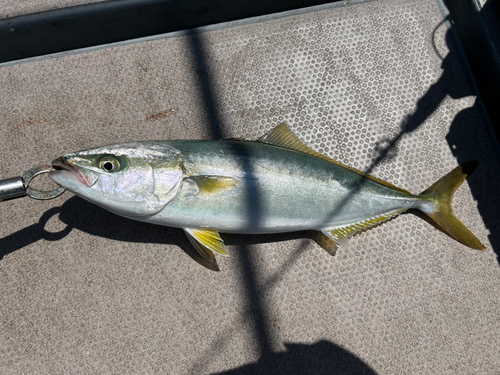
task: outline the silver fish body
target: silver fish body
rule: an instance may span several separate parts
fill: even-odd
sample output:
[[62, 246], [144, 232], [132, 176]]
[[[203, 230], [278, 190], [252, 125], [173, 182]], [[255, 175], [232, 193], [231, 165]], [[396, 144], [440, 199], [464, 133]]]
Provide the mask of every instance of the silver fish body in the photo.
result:
[[[223, 232], [252, 233], [286, 232], [312, 229], [321, 230], [335, 226], [342, 226], [385, 214], [431, 203], [369, 180], [354, 172], [314, 156], [263, 143], [240, 141], [172, 141], [167, 144], [178, 150], [189, 175], [185, 176], [177, 197], [162, 210], [144, 220], [152, 223], [185, 228], [208, 228]], [[219, 176], [232, 178], [238, 182], [235, 186], [213, 193], [202, 193], [196, 181], [188, 176]]]
[[419, 209], [432, 219], [452, 237], [471, 247], [484, 248], [477, 239], [452, 213], [451, 198], [457, 186], [461, 184], [467, 173], [457, 168], [420, 195], [416, 195], [341, 164], [315, 152], [303, 144], [283, 123], [257, 141], [192, 141], [186, 140], [137, 142], [101, 147], [70, 154], [55, 160], [52, 165], [58, 170], [49, 175], [54, 181], [72, 192], [117, 214], [140, 221], [169, 226], [183, 228], [193, 244], [206, 259], [213, 260], [213, 251], [227, 256], [223, 242], [217, 232], [252, 233], [272, 233], [305, 230], [319, 230], [338, 243], [363, 229], [369, 228], [411, 208]]

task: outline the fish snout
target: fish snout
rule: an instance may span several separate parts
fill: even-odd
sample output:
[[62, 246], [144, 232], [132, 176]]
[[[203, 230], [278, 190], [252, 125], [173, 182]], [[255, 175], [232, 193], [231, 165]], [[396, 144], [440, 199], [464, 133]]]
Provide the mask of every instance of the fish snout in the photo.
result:
[[99, 177], [99, 174], [88, 169], [84, 167], [78, 166], [77, 162], [68, 156], [62, 156], [52, 161], [52, 166], [55, 170], [54, 174], [61, 173], [70, 173], [77, 177], [79, 181], [88, 187], [92, 187], [96, 182]]

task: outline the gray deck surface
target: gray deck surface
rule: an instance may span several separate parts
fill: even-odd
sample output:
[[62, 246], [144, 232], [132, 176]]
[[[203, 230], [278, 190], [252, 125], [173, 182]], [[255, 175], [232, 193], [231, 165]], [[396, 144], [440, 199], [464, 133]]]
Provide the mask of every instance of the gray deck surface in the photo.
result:
[[462, 246], [414, 215], [406, 214], [356, 237], [332, 257], [305, 233], [248, 236], [223, 234], [231, 258], [218, 258], [219, 272], [207, 269], [180, 230], [144, 224], [116, 216], [67, 193], [56, 200], [41, 202], [26, 198], [0, 203], [0, 287], [0, 373], [11, 374], [113, 374], [163, 373], [170, 374], [500, 374], [500, 231], [498, 218], [500, 169], [471, 90], [435, 1], [382, 0], [199, 34], [193, 34], [1, 68], [0, 179], [15, 176], [66, 153], [105, 144], [152, 139], [257, 138], [284, 120], [312, 148], [413, 192], [421, 192], [462, 161], [479, 160], [479, 167], [457, 192], [453, 204], [458, 215], [489, 249], [481, 252]]

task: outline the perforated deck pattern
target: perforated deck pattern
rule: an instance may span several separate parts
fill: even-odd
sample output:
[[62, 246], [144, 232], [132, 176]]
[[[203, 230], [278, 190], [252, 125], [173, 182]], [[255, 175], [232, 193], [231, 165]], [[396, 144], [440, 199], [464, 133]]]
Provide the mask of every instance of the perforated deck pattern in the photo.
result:
[[484, 253], [462, 246], [414, 215], [404, 215], [356, 237], [332, 257], [305, 233], [262, 236], [223, 235], [231, 258], [218, 258], [220, 273], [204, 268], [181, 230], [148, 225], [118, 217], [68, 194], [47, 203], [24, 199], [1, 203], [0, 249], [5, 256], [0, 262], [0, 373], [52, 373], [287, 374], [500, 374], [500, 269], [496, 254], [500, 248], [498, 218], [500, 169], [465, 76], [437, 6], [433, 1], [382, 0], [359, 5], [331, 9], [260, 23], [137, 44], [0, 69], [2, 128], [0, 154], [0, 177], [8, 178], [69, 152], [105, 144], [150, 139], [257, 138], [284, 120], [313, 149], [416, 193], [422, 191], [461, 162], [475, 159], [480, 161], [478, 169], [455, 194], [454, 207], [458, 215], [488, 248]]

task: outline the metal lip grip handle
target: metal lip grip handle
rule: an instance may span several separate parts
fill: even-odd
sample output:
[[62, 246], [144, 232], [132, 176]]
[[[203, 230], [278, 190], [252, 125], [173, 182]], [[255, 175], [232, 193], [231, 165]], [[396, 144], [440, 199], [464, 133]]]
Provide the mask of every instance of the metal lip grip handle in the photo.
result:
[[3, 201], [11, 199], [23, 197], [27, 195], [26, 189], [23, 181], [21, 177], [17, 177], [15, 178], [11, 178], [0, 181], [0, 201]]
[[47, 191], [38, 190], [30, 187], [29, 185], [34, 178], [39, 175], [44, 173], [48, 173], [54, 170], [51, 166], [40, 166], [29, 170], [22, 177], [18, 177], [0, 180], [0, 202], [3, 201], [23, 197], [27, 195], [31, 198], [39, 200], [46, 200], [53, 199], [64, 193], [65, 189], [61, 187], [53, 190]]

